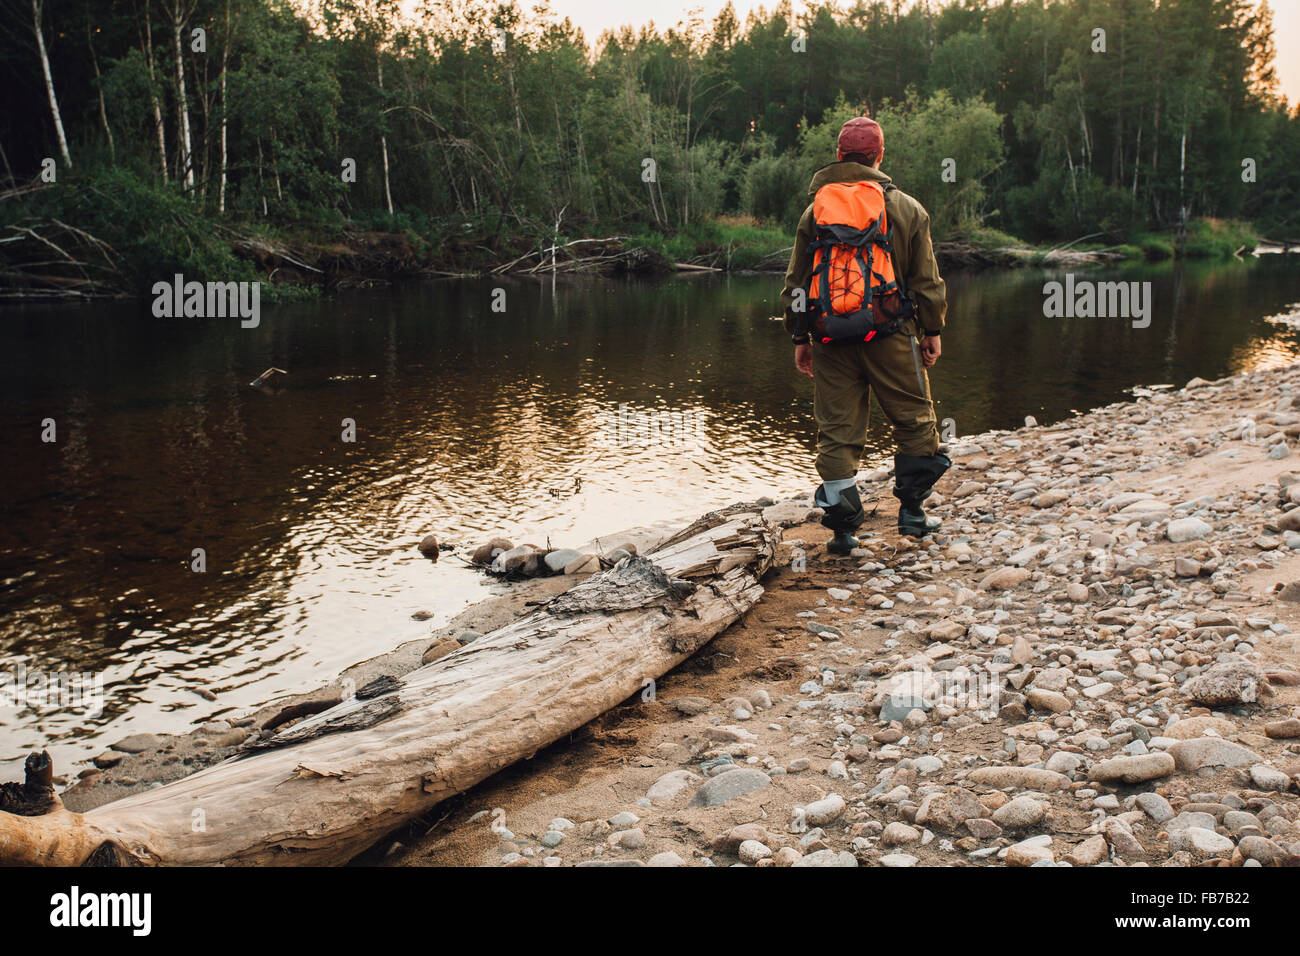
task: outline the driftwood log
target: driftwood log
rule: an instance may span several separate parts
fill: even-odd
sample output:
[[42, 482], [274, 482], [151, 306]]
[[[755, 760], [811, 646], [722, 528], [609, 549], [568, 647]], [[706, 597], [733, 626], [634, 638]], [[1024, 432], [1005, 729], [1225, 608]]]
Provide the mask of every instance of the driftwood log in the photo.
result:
[[[764, 592], [758, 580], [771, 563], [780, 536], [755, 507], [738, 506], [708, 515], [642, 557], [633, 556], [571, 588], [536, 611], [398, 680], [383, 681], [256, 744], [257, 750], [172, 783], [79, 814], [69, 811], [50, 792], [48, 811], [35, 816], [0, 811], [0, 865], [328, 865], [344, 863], [445, 799], [557, 740], [627, 699], [691, 655], [753, 606]], [[44, 791], [50, 768], [36, 759], [32, 787]], [[47, 800], [32, 789], [38, 811]]]

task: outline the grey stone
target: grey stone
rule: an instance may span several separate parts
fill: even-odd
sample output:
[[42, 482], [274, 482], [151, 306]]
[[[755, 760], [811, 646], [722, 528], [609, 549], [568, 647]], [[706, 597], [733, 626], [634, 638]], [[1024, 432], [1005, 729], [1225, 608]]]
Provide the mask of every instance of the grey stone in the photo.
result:
[[1230, 853], [1235, 845], [1230, 838], [1220, 835], [1211, 829], [1198, 827], [1188, 827], [1182, 830], [1170, 832], [1170, 848], [1174, 851], [1191, 851], [1194, 855], [1205, 858], [1216, 857]]
[[920, 832], [913, 827], [899, 821], [894, 821], [887, 825], [881, 835], [880, 841], [883, 846], [898, 846], [908, 844], [921, 838]]
[[721, 774], [709, 780], [698, 789], [687, 806], [694, 807], [712, 807], [721, 805], [747, 793], [766, 787], [771, 783], [770, 777], [762, 771], [750, 768], [739, 768]]
[[580, 552], [574, 549], [565, 548], [551, 551], [544, 557], [544, 563], [551, 572], [556, 574], [563, 573], [568, 564], [584, 556]]
[[1041, 802], [1030, 797], [1023, 796], [1015, 798], [996, 810], [992, 814], [992, 820], [1000, 826], [1009, 829], [1019, 829], [1032, 826], [1040, 822], [1045, 814], [1045, 808]]
[[587, 574], [595, 573], [601, 570], [599, 556], [591, 554], [583, 554], [567, 564], [564, 568], [564, 575]]
[[1213, 814], [1196, 811], [1188, 811], [1184, 810], [1166, 822], [1166, 831], [1172, 832], [1186, 829], [1190, 827], [1195, 827], [1213, 830], [1216, 824], [1216, 820]]
[[1263, 764], [1256, 764], [1250, 768], [1251, 779], [1258, 789], [1269, 792], [1273, 791], [1284, 792], [1289, 789], [1291, 782], [1289, 775], [1279, 769]]
[[939, 791], [926, 795], [918, 808], [915, 819], [918, 824], [942, 830], [954, 830], [970, 819], [985, 816], [985, 810], [974, 793], [963, 788], [951, 788], [944, 791]]
[[1247, 860], [1253, 860], [1265, 866], [1280, 863], [1286, 860], [1288, 855], [1285, 850], [1274, 841], [1261, 836], [1252, 835], [1241, 838], [1238, 844], [1238, 848]]
[[1158, 824], [1164, 823], [1174, 818], [1174, 812], [1168, 801], [1162, 796], [1153, 792], [1146, 792], [1137, 795], [1136, 802], [1139, 808], [1151, 819]]
[[675, 699], [670, 702], [672, 706], [681, 713], [689, 716], [699, 714], [709, 709], [712, 702], [707, 698], [695, 696], [688, 696]]
[[581, 867], [641, 867], [646, 865], [641, 861], [636, 859], [602, 860], [588, 860], [577, 863], [576, 866]]
[[804, 808], [804, 819], [810, 826], [821, 826], [829, 823], [838, 818], [844, 811], [846, 807], [844, 799], [837, 794], [833, 793], [826, 797], [808, 804]]
[[858, 863], [853, 854], [846, 851], [836, 851], [828, 849], [813, 852], [804, 856], [799, 860], [792, 864], [793, 867], [857, 867]]
[[1269, 687], [1261, 669], [1255, 664], [1245, 661], [1233, 661], [1214, 665], [1203, 674], [1188, 680], [1183, 687], [1186, 694], [1197, 702], [1210, 707], [1226, 706], [1234, 704], [1256, 702], [1261, 691]]
[[1166, 536], [1172, 542], [1179, 543], [1203, 539], [1213, 531], [1213, 527], [1201, 519], [1194, 517], [1187, 517], [1170, 521], [1166, 529]]
[[491, 564], [491, 571], [499, 574], [516, 572], [522, 569], [529, 556], [535, 553], [533, 549], [527, 545], [522, 545], [496, 555]]
[[1151, 753], [1142, 755], [1118, 757], [1100, 761], [1092, 767], [1089, 773], [1089, 779], [1105, 782], [1121, 782], [1131, 784], [1145, 782], [1169, 776], [1176, 770], [1176, 759], [1168, 753]]
[[131, 735], [111, 745], [111, 749], [124, 753], [133, 754], [140, 753], [154, 748], [162, 744], [162, 738], [156, 735], [147, 733], [140, 733]]
[[644, 832], [640, 827], [614, 832], [609, 839], [611, 845], [634, 850], [644, 847], [646, 840]]
[[889, 695], [883, 702], [879, 716], [881, 720], [890, 721], [896, 720], [901, 721], [914, 710], [928, 710], [931, 704], [923, 698], [903, 695]]
[[684, 790], [694, 783], [702, 779], [698, 775], [686, 770], [679, 769], [666, 773], [655, 781], [647, 791], [647, 797], [654, 803], [670, 803]]
[[1173, 757], [1179, 770], [1186, 771], [1194, 771], [1206, 767], [1233, 767], [1246, 766], [1260, 761], [1259, 755], [1241, 745], [1210, 736], [1179, 741], [1171, 746], [1168, 751]]
[[1257, 836], [1262, 831], [1262, 826], [1259, 820], [1253, 813], [1237, 810], [1231, 810], [1224, 815], [1223, 824], [1233, 836], [1238, 836], [1253, 830]]
[[832, 626], [815, 621], [807, 621], [804, 628], [810, 633], [829, 641], [835, 641], [841, 639], [842, 635], [838, 629]]

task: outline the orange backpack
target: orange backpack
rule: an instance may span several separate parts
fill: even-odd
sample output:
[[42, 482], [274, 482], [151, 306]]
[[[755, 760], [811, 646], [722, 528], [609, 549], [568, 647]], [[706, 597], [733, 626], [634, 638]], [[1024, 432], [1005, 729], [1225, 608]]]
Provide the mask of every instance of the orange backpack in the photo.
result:
[[826, 184], [817, 191], [813, 205], [814, 240], [809, 246], [814, 262], [807, 295], [811, 335], [824, 345], [867, 341], [894, 333], [915, 310], [894, 269], [891, 240], [885, 207], [885, 193], [894, 186], [871, 181]]

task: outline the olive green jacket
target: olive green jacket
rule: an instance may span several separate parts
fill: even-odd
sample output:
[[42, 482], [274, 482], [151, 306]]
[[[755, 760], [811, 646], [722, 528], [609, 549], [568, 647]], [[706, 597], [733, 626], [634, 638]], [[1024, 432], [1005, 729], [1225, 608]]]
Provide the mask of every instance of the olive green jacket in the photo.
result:
[[[894, 187], [886, 192], [885, 201], [887, 224], [894, 234], [893, 257], [895, 269], [916, 306], [919, 327], [928, 333], [940, 332], [944, 326], [947, 307], [945, 283], [941, 277], [931, 241], [928, 212], [916, 199]], [[791, 310], [795, 289], [807, 289], [813, 266], [813, 256], [806, 251], [813, 238], [813, 207], [811, 202], [800, 219], [782, 294], [785, 327], [792, 335], [797, 329], [796, 314]], [[834, 162], [814, 172], [809, 189], [810, 197], [825, 184], [871, 180], [885, 184], [891, 179], [877, 169], [853, 162]]]

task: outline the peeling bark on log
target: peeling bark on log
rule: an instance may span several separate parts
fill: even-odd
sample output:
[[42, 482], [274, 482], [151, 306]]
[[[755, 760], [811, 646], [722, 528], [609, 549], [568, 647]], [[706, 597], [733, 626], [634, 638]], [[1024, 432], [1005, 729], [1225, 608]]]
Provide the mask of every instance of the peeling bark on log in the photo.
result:
[[260, 752], [223, 763], [173, 783], [77, 815], [61, 805], [37, 817], [0, 812], [0, 865], [327, 865], [344, 863], [394, 830], [519, 759], [526, 758], [637, 693], [646, 678], [659, 678], [751, 609], [764, 592], [758, 580], [771, 564], [779, 535], [754, 506], [737, 506], [704, 517], [642, 558], [633, 557], [563, 593], [538, 610], [362, 698], [352, 697], [275, 735]]

